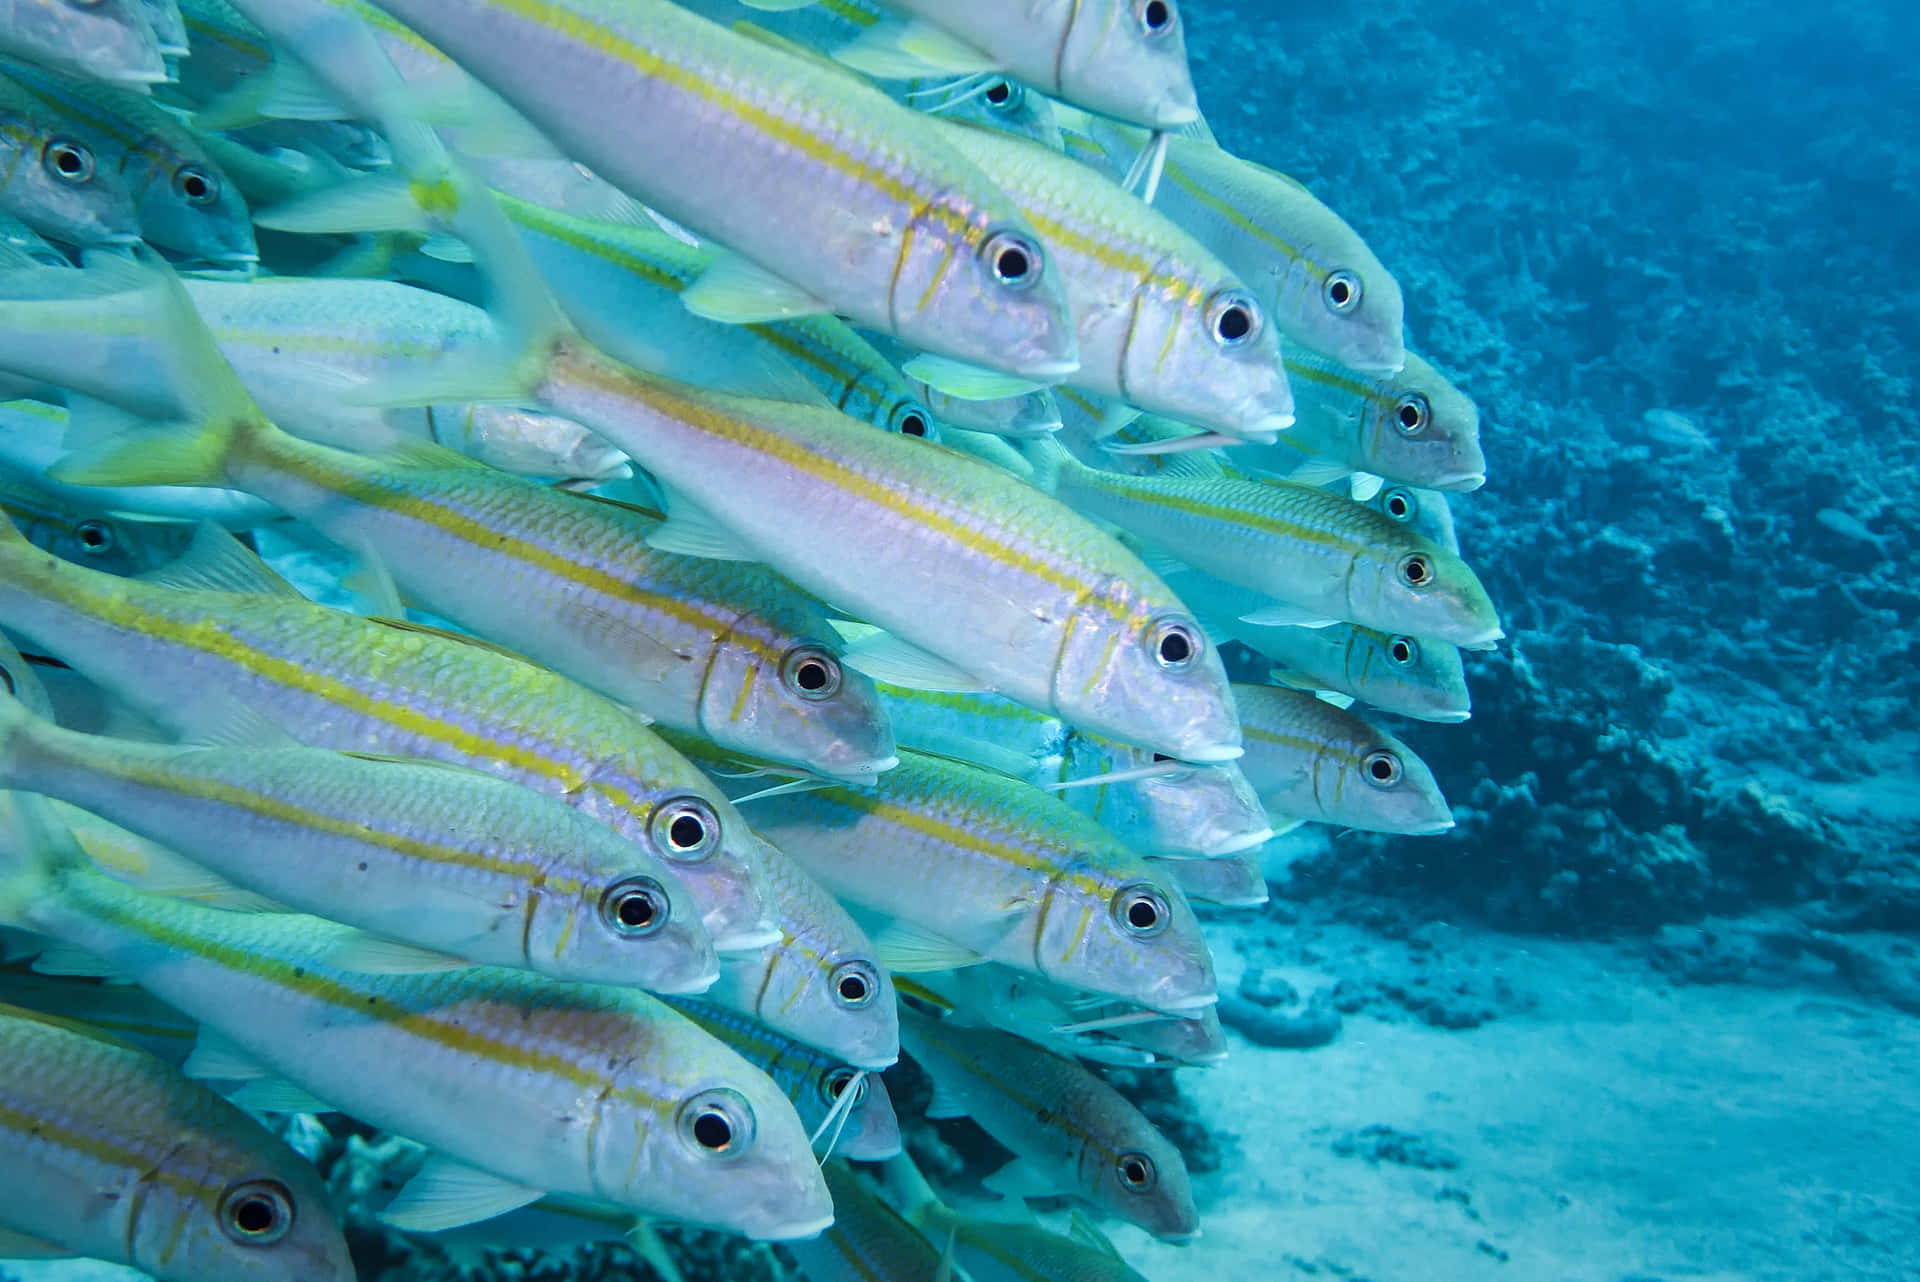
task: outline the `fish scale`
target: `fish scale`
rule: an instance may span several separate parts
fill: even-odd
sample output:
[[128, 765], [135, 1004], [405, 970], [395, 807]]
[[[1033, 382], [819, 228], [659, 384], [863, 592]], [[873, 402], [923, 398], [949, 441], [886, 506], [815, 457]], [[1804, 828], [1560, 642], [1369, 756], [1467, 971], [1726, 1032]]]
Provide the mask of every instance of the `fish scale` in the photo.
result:
[[[120, 1261], [171, 1282], [221, 1282], [265, 1275], [271, 1270], [312, 1282], [352, 1279], [352, 1266], [319, 1178], [309, 1164], [232, 1105], [142, 1052], [71, 1025], [10, 1006], [0, 1006], [0, 1187], [7, 1189], [0, 1225], [51, 1241], [69, 1253]], [[232, 1242], [221, 1228], [223, 1194], [246, 1183], [269, 1183], [291, 1221], [290, 1236], [273, 1246]]]
[[[830, 1209], [793, 1108], [765, 1076], [662, 1004], [633, 989], [557, 983], [521, 971], [481, 967], [424, 975], [367, 975], [331, 965], [345, 927], [299, 915], [233, 913], [140, 894], [81, 869], [39, 863], [46, 853], [5, 854], [7, 917], [94, 954], [311, 1094], [373, 1126], [396, 1131], [514, 1186], [608, 1200], [644, 1214], [662, 1214], [756, 1236], [814, 1232]], [[751, 1112], [752, 1140], [735, 1160], [720, 1162], [680, 1139], [679, 1111], [719, 1087]]]

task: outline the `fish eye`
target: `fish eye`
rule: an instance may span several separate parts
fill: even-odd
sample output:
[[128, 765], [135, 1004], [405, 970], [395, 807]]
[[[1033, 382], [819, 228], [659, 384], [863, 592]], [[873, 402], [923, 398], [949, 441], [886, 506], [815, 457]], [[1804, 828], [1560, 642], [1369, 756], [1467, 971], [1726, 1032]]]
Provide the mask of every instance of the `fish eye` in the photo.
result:
[[278, 1181], [258, 1180], [235, 1185], [223, 1194], [218, 1205], [218, 1217], [221, 1229], [230, 1240], [244, 1246], [272, 1245], [285, 1238], [293, 1226], [294, 1210], [291, 1192]]
[[1326, 306], [1336, 314], [1342, 315], [1352, 312], [1358, 305], [1362, 296], [1362, 285], [1358, 276], [1346, 269], [1338, 269], [1328, 274], [1323, 286], [1323, 296]]
[[1217, 295], [1208, 303], [1207, 320], [1209, 333], [1221, 348], [1232, 349], [1248, 345], [1257, 337], [1261, 327], [1261, 314], [1257, 303], [1250, 297], [1237, 291], [1228, 291]]
[[1020, 109], [1024, 100], [1024, 91], [1022, 87], [1006, 79], [999, 79], [991, 83], [982, 93], [982, 97], [990, 107], [1003, 114], [1012, 114]]
[[902, 403], [893, 412], [890, 424], [892, 429], [902, 435], [924, 438], [931, 436], [930, 426], [925, 412], [917, 406], [910, 403]]
[[1112, 913], [1117, 923], [1129, 934], [1137, 938], [1151, 938], [1164, 932], [1170, 923], [1171, 911], [1167, 899], [1157, 888], [1147, 883], [1133, 883], [1115, 893], [1111, 905]]
[[1397, 403], [1394, 410], [1394, 420], [1396, 428], [1402, 435], [1415, 436], [1425, 429], [1431, 421], [1431, 407], [1427, 397], [1420, 393], [1414, 392], [1402, 397]]
[[988, 237], [982, 252], [995, 280], [1009, 289], [1024, 290], [1035, 284], [1041, 278], [1043, 262], [1039, 246], [1023, 235], [1004, 231]]
[[1403, 765], [1398, 755], [1389, 750], [1377, 749], [1367, 754], [1361, 761], [1362, 774], [1368, 783], [1383, 790], [1395, 787], [1404, 777]]
[[878, 974], [871, 965], [863, 961], [856, 960], [841, 963], [830, 973], [829, 981], [836, 1003], [849, 1009], [861, 1009], [872, 1004], [880, 988]]
[[679, 797], [657, 808], [649, 823], [649, 833], [656, 848], [667, 858], [682, 862], [694, 862], [705, 858], [716, 848], [720, 834], [720, 822], [712, 807], [697, 797]]
[[754, 1116], [745, 1098], [735, 1091], [725, 1088], [712, 1088], [698, 1093], [687, 1100], [679, 1110], [678, 1129], [682, 1140], [701, 1153], [717, 1157], [731, 1157], [743, 1152], [750, 1146], [755, 1132]]
[[1417, 501], [1411, 492], [1403, 487], [1397, 487], [1386, 492], [1382, 496], [1381, 507], [1385, 514], [1397, 521], [1408, 522], [1417, 514]]
[[1408, 586], [1416, 588], [1424, 587], [1431, 583], [1433, 576], [1432, 566], [1427, 558], [1419, 554], [1411, 554], [1401, 560], [1398, 567], [1400, 577]]
[[781, 676], [784, 685], [800, 698], [812, 701], [827, 700], [838, 692], [842, 683], [842, 670], [839, 662], [829, 651], [813, 646], [801, 646], [788, 653], [782, 663]]
[[651, 877], [635, 876], [617, 881], [605, 891], [599, 904], [602, 920], [617, 934], [629, 938], [643, 938], [653, 935], [665, 926], [671, 912], [671, 904], [665, 888]]
[[75, 185], [86, 184], [95, 174], [95, 164], [92, 152], [86, 147], [67, 139], [53, 139], [48, 142], [43, 151], [43, 164], [50, 174], [58, 180]]
[[112, 529], [106, 522], [97, 520], [87, 520], [76, 527], [76, 534], [82, 549], [90, 553], [103, 553], [111, 550], [115, 541]]
[[190, 204], [202, 207], [211, 205], [219, 199], [220, 189], [219, 180], [206, 170], [196, 165], [187, 165], [176, 171], [173, 181], [174, 192]]
[[1419, 658], [1419, 645], [1413, 638], [1406, 636], [1396, 636], [1390, 639], [1388, 654], [1391, 662], [1397, 666], [1406, 667], [1413, 665]]
[[1164, 33], [1172, 27], [1175, 17], [1174, 6], [1166, 0], [1148, 0], [1137, 6], [1136, 11], [1142, 30], [1147, 36], [1156, 36]]
[[1152, 1190], [1157, 1184], [1157, 1168], [1152, 1159], [1144, 1153], [1128, 1152], [1120, 1155], [1116, 1160], [1115, 1169], [1121, 1185], [1130, 1192], [1142, 1193]]
[[1147, 631], [1148, 650], [1160, 668], [1170, 672], [1184, 672], [1196, 665], [1205, 649], [1205, 641], [1197, 629], [1177, 618], [1164, 618], [1156, 621]]
[[867, 1076], [858, 1069], [842, 1065], [829, 1070], [820, 1080], [819, 1086], [823, 1102], [832, 1106], [851, 1085], [855, 1087], [853, 1105], [859, 1104], [868, 1094]]

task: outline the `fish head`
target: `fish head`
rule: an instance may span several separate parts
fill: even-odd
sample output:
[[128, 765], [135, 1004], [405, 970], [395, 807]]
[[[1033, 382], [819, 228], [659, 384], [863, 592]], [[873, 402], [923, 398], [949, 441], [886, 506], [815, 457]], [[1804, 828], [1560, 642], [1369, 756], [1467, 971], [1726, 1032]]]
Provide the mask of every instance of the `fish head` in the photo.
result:
[[1448, 551], [1458, 551], [1458, 539], [1449, 504], [1443, 492], [1402, 485], [1395, 485], [1380, 489], [1369, 502], [1377, 511]]
[[692, 893], [660, 862], [646, 856], [610, 830], [601, 829], [609, 839], [604, 856], [583, 872], [573, 893], [563, 893], [559, 879], [553, 877], [533, 901], [526, 929], [526, 949], [530, 967], [555, 978], [641, 987], [664, 993], [699, 993], [710, 987], [720, 973], [717, 954]]
[[1029, 91], [1020, 81], [995, 74], [955, 108], [943, 110], [943, 114], [1037, 142], [1055, 151], [1062, 150], [1063, 140], [1052, 102], [1043, 94]]
[[[1199, 1230], [1200, 1222], [1188, 1171], [1178, 1150], [1152, 1125], [1130, 1111], [1112, 1119], [1095, 1118], [1092, 1125], [1101, 1133], [1103, 1161], [1094, 1174], [1093, 1200], [1109, 1212], [1165, 1239], [1189, 1239]], [[1101, 1120], [1109, 1120], [1109, 1126], [1100, 1126]]]
[[585, 426], [570, 418], [510, 405], [469, 403], [431, 406], [431, 422], [435, 438], [480, 461], [512, 473], [578, 484], [599, 484], [631, 477], [633, 467], [626, 455]]
[[1423, 359], [1409, 353], [1406, 366], [1399, 373], [1376, 381], [1367, 396], [1362, 438], [1365, 470], [1439, 491], [1468, 491], [1485, 483], [1486, 463], [1479, 436], [1480, 420], [1476, 404]]
[[[1125, 590], [1082, 595], [1056, 663], [1052, 693], [1055, 714], [1071, 724], [1132, 743], [1143, 744], [1181, 760], [1204, 762], [1229, 760], [1240, 755], [1240, 731], [1227, 678], [1218, 653], [1194, 617], [1175, 603], [1156, 608]], [[1161, 591], [1160, 600], [1171, 603], [1171, 594]]]
[[1471, 705], [1459, 648], [1442, 642], [1426, 640], [1404, 633], [1382, 633], [1356, 628], [1346, 654], [1347, 689], [1371, 706], [1425, 720], [1450, 722], [1467, 720]]
[[[700, 921], [720, 953], [760, 948], [778, 936], [768, 915], [772, 894], [766, 871], [770, 859], [781, 858], [719, 792], [702, 780], [682, 779], [679, 789], [626, 806], [606, 818], [625, 839], [652, 853], [685, 888]], [[604, 812], [604, 807], [590, 806], [591, 811]]]
[[1201, 118], [1184, 40], [1183, 23], [1176, 0], [1099, 0], [1077, 5], [1056, 59], [1059, 96], [1077, 105], [1152, 129], [1175, 130]]
[[6, 40], [9, 52], [24, 56], [33, 62], [124, 85], [160, 83], [168, 76], [157, 38], [139, 0], [28, 0], [8, 6]]
[[1273, 303], [1274, 321], [1289, 341], [1327, 355], [1361, 373], [1387, 375], [1401, 371], [1407, 358], [1403, 338], [1404, 300], [1399, 284], [1352, 229], [1316, 201], [1317, 211], [1296, 255], [1278, 272]]
[[[838, 651], [824, 643], [793, 636], [779, 638], [777, 655], [737, 633], [742, 623], [715, 648], [701, 693], [701, 732], [716, 744], [764, 758], [793, 762], [832, 778], [866, 781], [898, 761], [891, 726], [877, 690], [868, 676], [844, 664]], [[831, 631], [822, 621], [814, 635]]]
[[884, 1161], [902, 1152], [902, 1139], [897, 1116], [882, 1078], [878, 1073], [855, 1074], [848, 1066], [831, 1066], [818, 1074], [815, 1089], [830, 1110], [842, 1092], [850, 1087], [858, 1093], [848, 1113], [846, 1124], [832, 1149], [835, 1154], [853, 1161]]
[[1270, 897], [1257, 850], [1247, 850], [1233, 855], [1209, 857], [1183, 856], [1149, 856], [1152, 863], [1193, 902], [1234, 907], [1251, 907], [1265, 904]]
[[601, 1103], [594, 1123], [593, 1176], [598, 1197], [657, 1215], [765, 1241], [812, 1237], [832, 1223], [833, 1207], [806, 1129], [791, 1102], [768, 1076], [687, 1020], [675, 1017], [660, 1029], [664, 1044], [628, 1061]]
[[1401, 631], [1462, 646], [1486, 646], [1504, 636], [1498, 613], [1473, 570], [1457, 555], [1408, 530], [1396, 528], [1389, 520], [1382, 520], [1383, 531], [1357, 555], [1347, 582], [1349, 617], [1371, 627]]
[[1079, 366], [1078, 344], [1063, 277], [1040, 238], [1010, 207], [992, 219], [956, 200], [933, 200], [918, 213], [904, 242], [890, 290], [889, 315], [895, 336], [927, 351], [1043, 382], [1056, 382], [1073, 373]]
[[30, 227], [54, 239], [83, 246], [130, 245], [140, 240], [140, 226], [133, 198], [118, 170], [83, 137], [56, 129], [43, 131], [36, 137], [37, 157], [16, 167], [6, 186], [15, 211]]
[[782, 922], [782, 939], [755, 954], [726, 960], [710, 999], [750, 1013], [771, 1028], [826, 1051], [856, 1068], [879, 1070], [898, 1059], [899, 1035], [897, 1004], [893, 983], [863, 931], [836, 905], [806, 902], [812, 896], [800, 895]]
[[[1101, 740], [1098, 771], [1150, 768], [1157, 773], [1110, 782], [1098, 788], [1070, 789], [1060, 795], [1078, 808], [1097, 806], [1100, 823], [1135, 848], [1147, 853], [1202, 857], [1227, 855], [1259, 845], [1272, 835], [1270, 823], [1252, 786], [1236, 762], [1199, 765], [1172, 760], [1143, 749]], [[1078, 761], [1080, 744], [1092, 737], [1077, 731], [1069, 737], [1069, 751]], [[1081, 777], [1077, 768], [1070, 777]]]
[[1197, 1018], [1170, 1019], [1112, 1029], [1106, 1034], [1111, 1040], [1151, 1052], [1156, 1059], [1191, 1066], [1205, 1066], [1221, 1062], [1228, 1055], [1228, 1045], [1216, 1007], [1210, 1006], [1199, 1012]]
[[137, 208], [142, 234], [152, 244], [224, 267], [243, 269], [256, 265], [259, 257], [250, 216], [240, 192], [208, 157], [172, 155], [165, 171], [152, 171], [138, 192]]
[[355, 1274], [344, 1237], [315, 1168], [234, 1109], [230, 1122], [211, 1133], [183, 1128], [180, 1145], [169, 1152], [163, 1172], [146, 1183], [131, 1222], [131, 1259], [136, 1266], [166, 1278], [190, 1278], [200, 1282], [353, 1282]]
[[1317, 787], [1315, 795], [1330, 803], [1327, 821], [1362, 830], [1430, 836], [1454, 828], [1453, 815], [1428, 766], [1412, 749], [1392, 735], [1375, 730], [1355, 741], [1327, 745], [1327, 765], [1338, 777]]
[[1237, 436], [1264, 437], [1291, 426], [1295, 420], [1294, 398], [1282, 363], [1278, 334], [1254, 295], [1234, 282], [1211, 288], [1154, 289], [1144, 295], [1129, 321], [1119, 380], [1126, 401]]
[[1084, 861], [1055, 878], [1049, 890], [1036, 938], [1035, 969], [1057, 983], [1118, 997], [1168, 1013], [1189, 1014], [1218, 1000], [1211, 954], [1189, 902], [1167, 879], [1130, 854], [1117, 869], [1095, 870]]

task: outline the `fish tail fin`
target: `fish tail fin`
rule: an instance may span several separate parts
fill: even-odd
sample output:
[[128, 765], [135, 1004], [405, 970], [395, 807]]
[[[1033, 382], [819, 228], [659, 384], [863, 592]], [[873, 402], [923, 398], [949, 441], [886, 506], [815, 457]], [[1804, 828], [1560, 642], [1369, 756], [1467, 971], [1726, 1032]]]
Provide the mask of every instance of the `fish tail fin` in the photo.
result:
[[216, 486], [224, 482], [227, 460], [237, 442], [248, 435], [275, 432], [220, 351], [179, 279], [165, 265], [128, 264], [115, 270], [132, 273], [135, 288], [154, 293], [157, 335], [170, 389], [182, 410], [180, 421], [156, 424], [93, 402], [71, 409], [66, 444], [72, 452], [49, 469], [49, 476], [68, 483], [101, 486], [173, 485]]

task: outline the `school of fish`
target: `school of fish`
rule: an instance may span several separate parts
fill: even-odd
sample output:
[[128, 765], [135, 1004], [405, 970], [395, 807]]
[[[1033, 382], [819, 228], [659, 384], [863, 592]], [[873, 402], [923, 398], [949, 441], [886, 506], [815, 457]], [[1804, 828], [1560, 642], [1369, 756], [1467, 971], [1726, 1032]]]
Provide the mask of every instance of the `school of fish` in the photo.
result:
[[[350, 1280], [349, 1230], [530, 1248], [628, 1238], [668, 1269], [652, 1226], [680, 1223], [780, 1244], [811, 1282], [1138, 1279], [1095, 1220], [1191, 1241], [1203, 1221], [1181, 1152], [1089, 1064], [1202, 1068], [1227, 1054], [1207, 930], [1223, 911], [1267, 902], [1263, 848], [1298, 824], [1435, 835], [1454, 823], [1429, 767], [1352, 706], [1438, 723], [1470, 715], [1461, 654], [1504, 635], [1447, 509], [1486, 475], [1474, 403], [1404, 344], [1401, 288], [1354, 230], [1296, 181], [1218, 146], [1201, 113], [1176, 0], [17, 0], [0, 23], [0, 825], [0, 1258], [100, 1257], [175, 1282]], [[881, 1074], [905, 1055], [933, 1085], [928, 1118], [967, 1117], [1015, 1158], [986, 1179], [937, 1190], [909, 1156]], [[393, 1138], [404, 1178], [371, 1206], [332, 1200], [308, 1140], [335, 1113]]]

